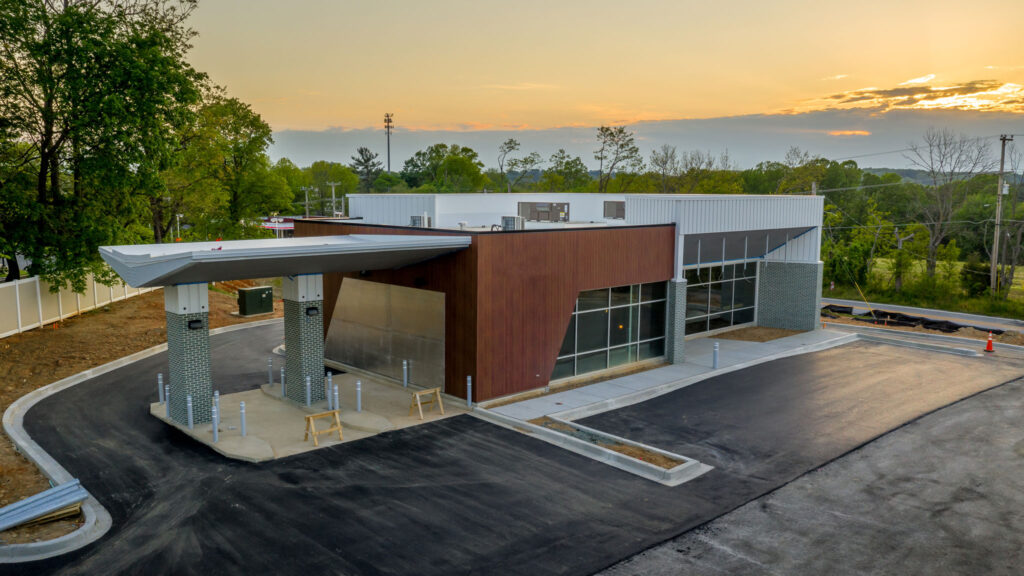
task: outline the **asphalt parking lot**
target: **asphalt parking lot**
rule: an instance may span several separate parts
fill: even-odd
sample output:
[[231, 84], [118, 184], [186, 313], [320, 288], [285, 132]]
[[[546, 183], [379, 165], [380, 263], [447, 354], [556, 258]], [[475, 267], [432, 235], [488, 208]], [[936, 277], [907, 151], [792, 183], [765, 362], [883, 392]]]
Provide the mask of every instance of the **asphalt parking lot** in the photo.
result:
[[[89, 489], [110, 512], [115, 526], [98, 542], [70, 555], [13, 568], [15, 574], [129, 573], [162, 574], [216, 573], [340, 574], [591, 574], [701, 525], [752, 500], [912, 419], [1024, 373], [1020, 361], [963, 358], [914, 351], [920, 379], [886, 377], [896, 353], [886, 346], [868, 345], [854, 355], [833, 350], [786, 359], [710, 379], [645, 403], [587, 419], [587, 424], [701, 459], [718, 468], [683, 486], [668, 488], [465, 415], [263, 464], [228, 461], [148, 416], [145, 406], [155, 399], [155, 372], [166, 369], [166, 355], [158, 355], [86, 382], [40, 402], [25, 418], [28, 432]], [[265, 379], [265, 356], [282, 339], [280, 326], [244, 330], [213, 336], [214, 379], [222, 394], [255, 387]], [[771, 411], [775, 423], [754, 414]]]

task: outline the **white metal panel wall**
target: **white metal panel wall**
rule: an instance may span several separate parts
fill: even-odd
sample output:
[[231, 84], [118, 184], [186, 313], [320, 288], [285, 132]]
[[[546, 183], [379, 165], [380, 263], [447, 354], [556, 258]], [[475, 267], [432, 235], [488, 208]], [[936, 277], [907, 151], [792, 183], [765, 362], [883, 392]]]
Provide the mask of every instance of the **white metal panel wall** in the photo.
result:
[[761, 196], [739, 195], [692, 195], [672, 197], [649, 195], [627, 195], [626, 200], [626, 219], [628, 224], [648, 224], [677, 223], [679, 234], [690, 234], [785, 228], [820, 226], [822, 220], [823, 196]]
[[204, 283], [195, 283], [193, 284], [183, 284], [164, 287], [165, 305], [165, 310], [179, 315], [208, 312], [208, 285]]
[[437, 219], [436, 224], [441, 227], [456, 228], [459, 222], [467, 222], [469, 226], [488, 226], [501, 223], [501, 216], [517, 216], [519, 202], [569, 203], [569, 221], [576, 222], [623, 223], [623, 220], [604, 220], [604, 201], [622, 201], [626, 197], [621, 194], [531, 193], [493, 193], [491, 194], [441, 194], [436, 196]]
[[420, 216], [425, 213], [436, 222], [435, 203], [435, 194], [374, 194], [372, 195], [349, 195], [349, 212], [351, 217], [362, 218], [366, 223], [399, 226], [409, 226], [411, 216]]

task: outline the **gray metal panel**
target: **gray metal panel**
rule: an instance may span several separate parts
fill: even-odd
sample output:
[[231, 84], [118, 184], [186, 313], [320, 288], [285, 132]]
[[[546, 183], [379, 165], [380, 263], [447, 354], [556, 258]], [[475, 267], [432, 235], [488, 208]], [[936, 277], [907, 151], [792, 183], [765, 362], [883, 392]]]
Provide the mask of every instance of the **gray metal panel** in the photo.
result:
[[766, 251], [785, 252], [787, 238], [791, 240], [807, 235], [816, 229], [810, 228], [791, 228], [787, 229], [759, 230], [713, 234], [693, 234], [684, 236], [683, 266], [692, 266], [697, 264], [723, 262], [723, 239], [725, 240], [724, 261], [758, 258], [765, 256]]
[[626, 195], [626, 220], [628, 224], [652, 224], [677, 223], [679, 234], [693, 234], [750, 230], [813, 227], [821, 225], [823, 209], [823, 196], [763, 196], [741, 195]]
[[350, 217], [361, 218], [368, 223], [385, 225], [404, 226], [409, 225], [411, 216], [422, 216], [425, 212], [432, 220], [436, 220], [435, 207], [435, 196], [431, 194], [374, 194], [370, 195], [348, 195]]

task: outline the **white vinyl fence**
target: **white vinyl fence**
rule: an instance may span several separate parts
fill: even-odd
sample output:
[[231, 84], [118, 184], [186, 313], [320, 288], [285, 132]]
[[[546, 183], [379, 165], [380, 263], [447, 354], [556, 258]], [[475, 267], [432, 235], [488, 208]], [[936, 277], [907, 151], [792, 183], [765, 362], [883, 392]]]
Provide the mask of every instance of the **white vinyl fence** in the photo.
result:
[[122, 283], [109, 287], [98, 283], [90, 276], [86, 282], [86, 291], [81, 295], [68, 290], [62, 290], [57, 293], [50, 293], [50, 284], [33, 277], [10, 282], [0, 283], [0, 339], [29, 330], [85, 312], [109, 303], [127, 299], [160, 288], [133, 288]]

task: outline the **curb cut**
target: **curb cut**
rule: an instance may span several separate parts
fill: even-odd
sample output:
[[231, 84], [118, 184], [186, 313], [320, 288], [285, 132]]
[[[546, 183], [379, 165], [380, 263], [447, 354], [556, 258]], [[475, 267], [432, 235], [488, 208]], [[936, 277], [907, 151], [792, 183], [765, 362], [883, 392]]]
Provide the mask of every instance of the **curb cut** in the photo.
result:
[[[24, 416], [36, 404], [46, 398], [78, 384], [141, 360], [166, 351], [167, 344], [163, 343], [73, 375], [32, 391], [13, 402], [3, 414], [3, 428], [19, 452], [36, 465], [43, 474], [56, 486], [73, 480], [72, 475], [30, 437], [23, 427]], [[0, 546], [0, 564], [36, 561], [56, 556], [79, 549], [101, 538], [112, 527], [112, 520], [108, 511], [91, 495], [82, 503], [82, 510], [85, 520], [82, 526], [69, 534], [48, 541]], [[282, 322], [280, 317], [209, 330], [210, 336]]]

